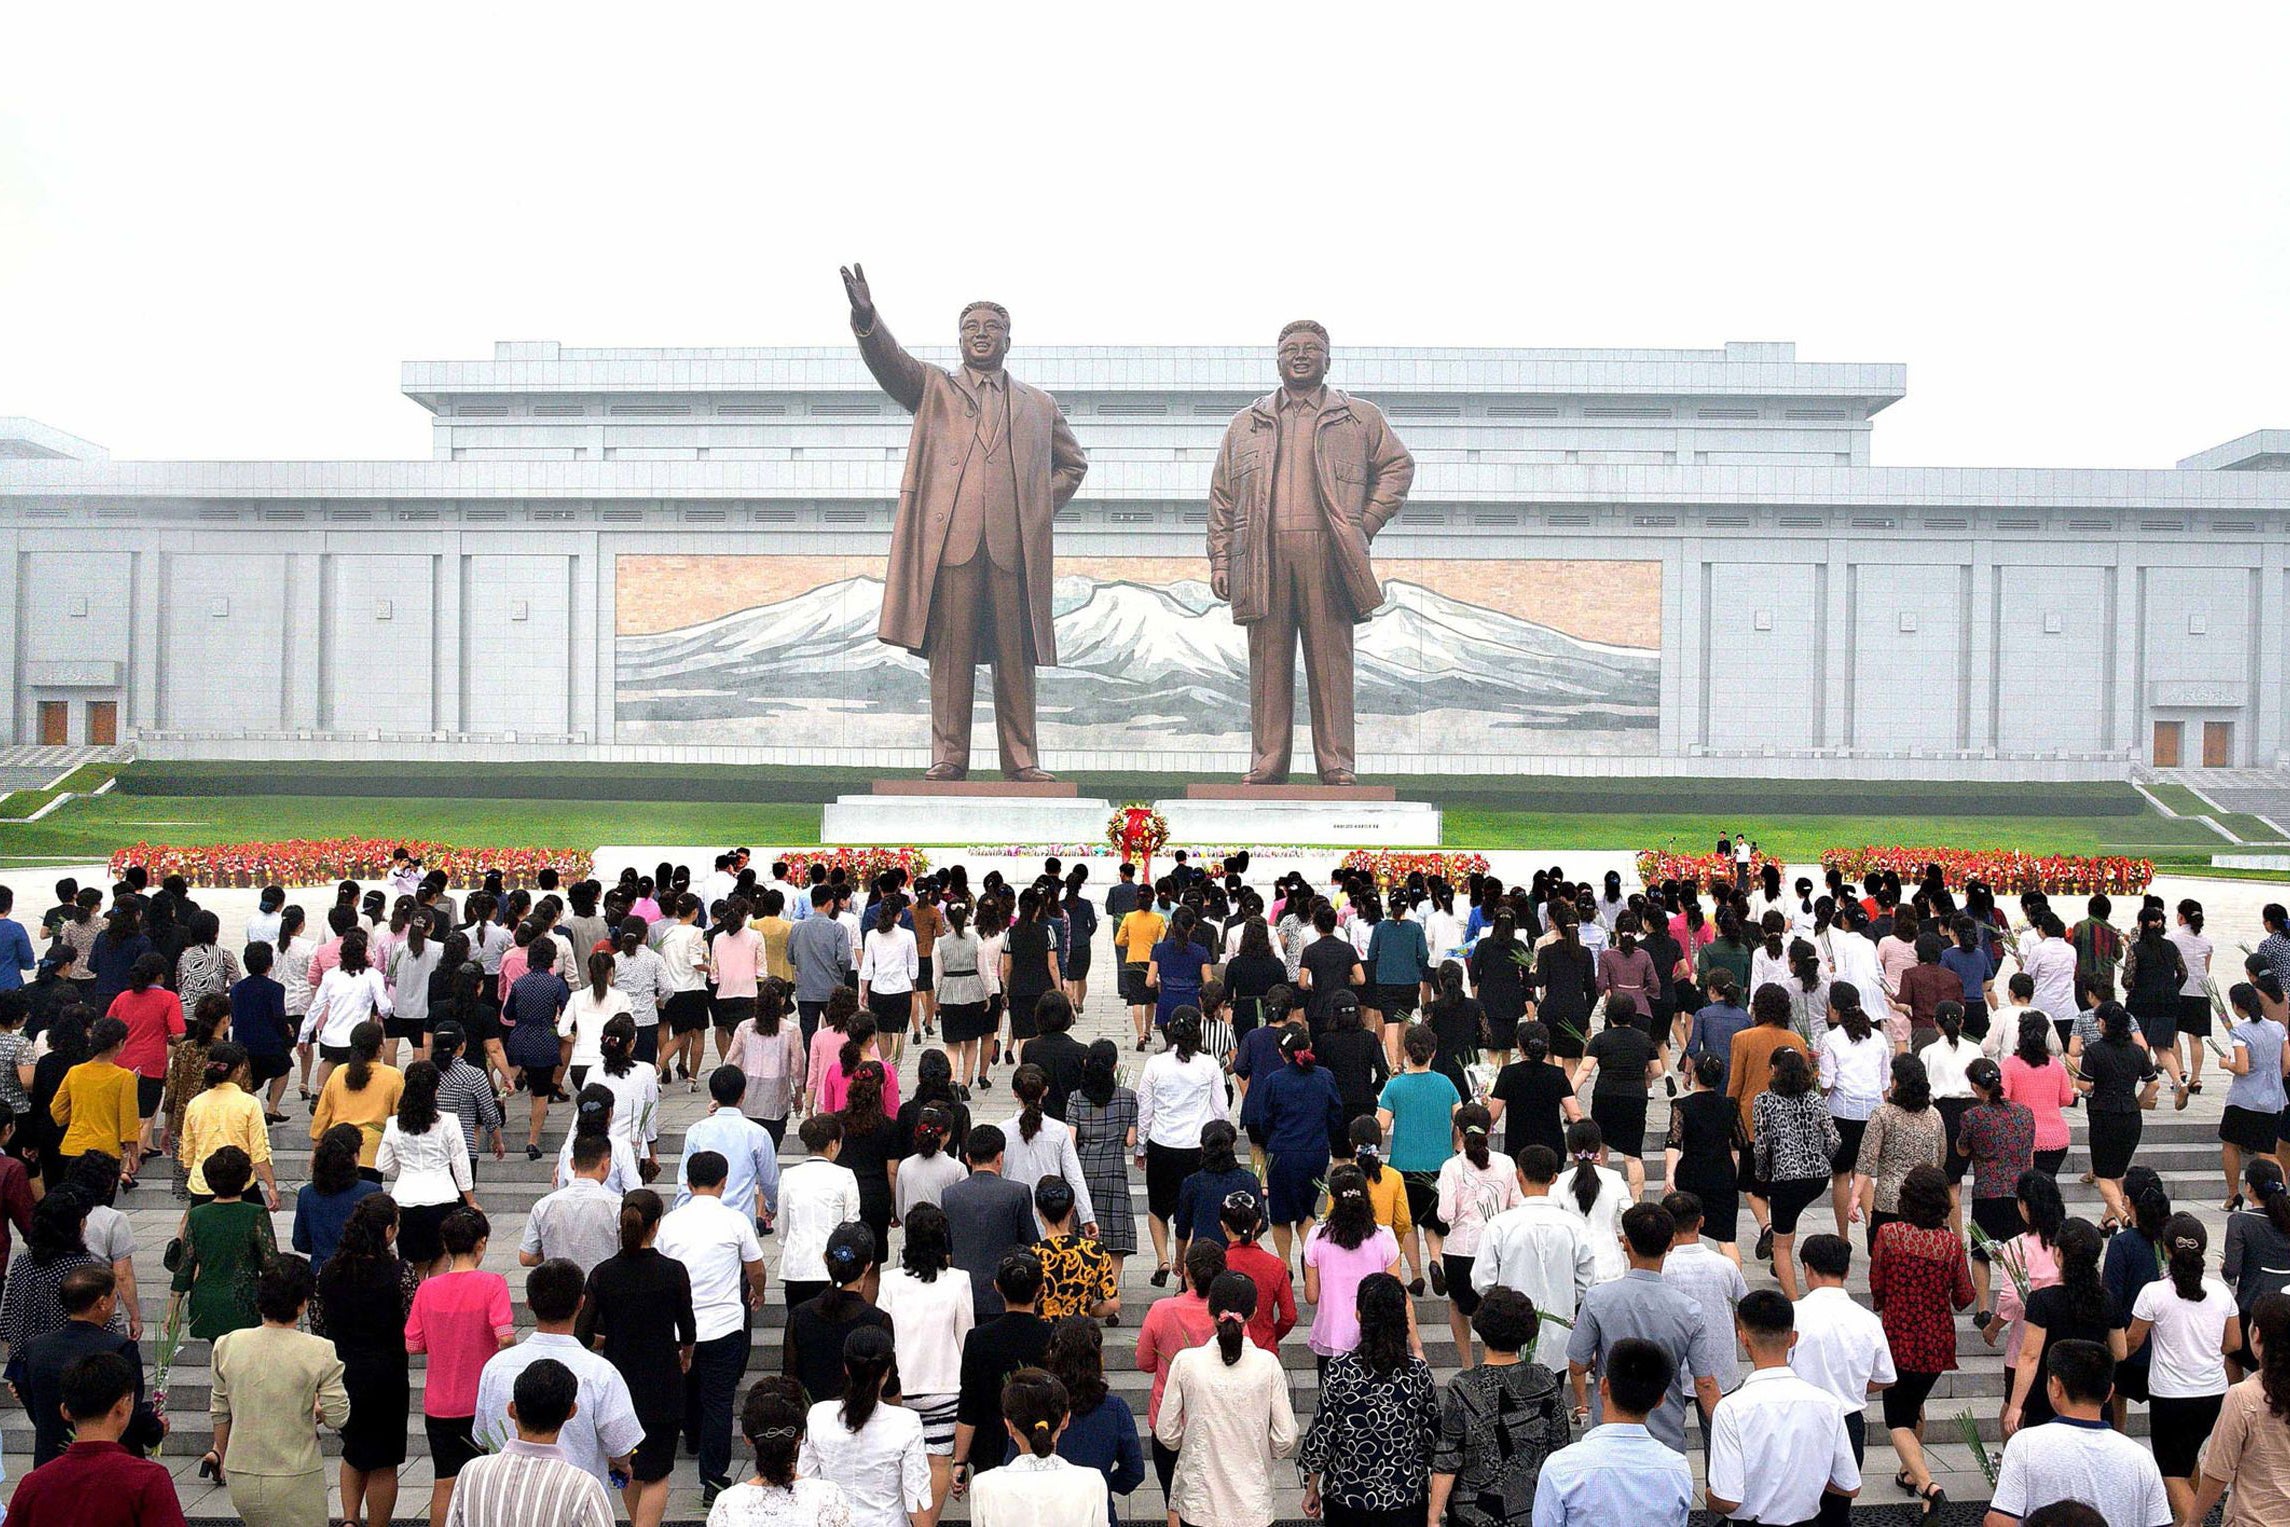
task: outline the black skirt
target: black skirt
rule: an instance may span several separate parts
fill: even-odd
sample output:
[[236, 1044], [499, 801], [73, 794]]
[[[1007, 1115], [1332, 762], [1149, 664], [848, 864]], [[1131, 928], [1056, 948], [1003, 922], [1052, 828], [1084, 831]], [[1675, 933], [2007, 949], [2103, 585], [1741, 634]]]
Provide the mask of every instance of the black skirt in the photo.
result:
[[2092, 1173], [2098, 1178], [2117, 1182], [2123, 1177], [2139, 1145], [2143, 1129], [2143, 1114], [2135, 1110], [2123, 1113], [2094, 1111], [2089, 1113], [2089, 1144]]
[[2181, 995], [2177, 1021], [2178, 1032], [2200, 1039], [2208, 1039], [2213, 1031], [2213, 1009], [2207, 996], [2199, 995]]
[[345, 1385], [350, 1401], [350, 1414], [340, 1430], [342, 1464], [360, 1472], [400, 1467], [405, 1461], [407, 1445], [406, 1421], [410, 1404], [410, 1384], [403, 1354], [394, 1363], [373, 1357], [345, 1359]]
[[986, 1037], [993, 1029], [989, 1007], [985, 1002], [940, 1005], [939, 1014], [945, 1042], [949, 1044], [972, 1042]]
[[1606, 1147], [1611, 1153], [1632, 1158], [1643, 1158], [1648, 1100], [1643, 1095], [1601, 1094], [1594, 1092], [1591, 1100], [1590, 1117], [1599, 1127]]

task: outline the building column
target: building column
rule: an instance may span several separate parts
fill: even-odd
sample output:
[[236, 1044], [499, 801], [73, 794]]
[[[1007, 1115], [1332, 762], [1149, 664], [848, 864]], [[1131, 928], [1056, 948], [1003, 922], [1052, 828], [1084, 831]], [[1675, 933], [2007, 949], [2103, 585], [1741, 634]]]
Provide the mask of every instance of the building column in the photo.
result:
[[165, 552], [147, 549], [135, 552], [131, 566], [131, 597], [128, 686], [130, 725], [138, 729], [155, 729], [159, 727], [160, 597], [164, 576]]
[[1820, 746], [1843, 747], [1852, 745], [1855, 620], [1855, 582], [1848, 543], [1844, 538], [1832, 537], [1827, 544], [1823, 697]]
[[461, 536], [459, 530], [447, 530], [439, 534], [437, 552], [433, 559], [432, 684], [432, 730], [453, 733], [465, 729], [463, 703], [467, 678], [463, 670], [464, 579], [462, 575]]

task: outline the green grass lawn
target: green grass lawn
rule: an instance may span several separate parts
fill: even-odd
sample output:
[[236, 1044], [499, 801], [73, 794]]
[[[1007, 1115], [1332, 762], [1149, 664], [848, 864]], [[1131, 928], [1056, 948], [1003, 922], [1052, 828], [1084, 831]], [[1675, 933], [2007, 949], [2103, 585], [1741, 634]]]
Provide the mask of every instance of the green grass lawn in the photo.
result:
[[[874, 775], [857, 771], [592, 765], [508, 765], [474, 771], [461, 766], [137, 763], [106, 796], [73, 801], [35, 824], [0, 827], [0, 861], [94, 860], [137, 841], [192, 843], [334, 836], [430, 838], [474, 846], [789, 844], [817, 841], [821, 800], [867, 788]], [[1913, 782], [1517, 778], [1389, 779], [1407, 796], [1440, 801], [1449, 845], [1488, 849], [1708, 848], [1721, 833], [1742, 831], [1792, 863], [1808, 864], [1823, 847], [1895, 843], [2082, 853], [2120, 852], [2195, 863], [2226, 844], [2201, 824], [2162, 817], [2126, 785], [1953, 785]], [[1185, 781], [1164, 776], [1078, 775], [1081, 792], [1120, 801], [1179, 795]]]

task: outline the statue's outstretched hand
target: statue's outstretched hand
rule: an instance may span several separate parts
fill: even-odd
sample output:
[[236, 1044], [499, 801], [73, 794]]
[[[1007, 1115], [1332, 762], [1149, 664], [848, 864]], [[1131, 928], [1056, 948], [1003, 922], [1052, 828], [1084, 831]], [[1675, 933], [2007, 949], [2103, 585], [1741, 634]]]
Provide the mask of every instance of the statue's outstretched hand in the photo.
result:
[[862, 328], [872, 324], [874, 312], [870, 289], [861, 264], [855, 263], [851, 266], [841, 268], [840, 272], [854, 319]]

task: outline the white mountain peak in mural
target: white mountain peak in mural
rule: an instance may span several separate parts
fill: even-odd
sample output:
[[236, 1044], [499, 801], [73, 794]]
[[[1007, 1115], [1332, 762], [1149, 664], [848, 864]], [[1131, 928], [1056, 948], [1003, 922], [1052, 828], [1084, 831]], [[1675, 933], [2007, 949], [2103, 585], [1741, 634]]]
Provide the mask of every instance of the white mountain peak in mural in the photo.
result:
[[[1653, 725], [1659, 690], [1658, 652], [1588, 642], [1495, 609], [1456, 600], [1414, 583], [1394, 579], [1385, 584], [1386, 602], [1356, 636], [1357, 706], [1362, 715], [1407, 716], [1450, 707], [1485, 713], [1492, 725], [1533, 728], [1591, 724], [1632, 728]], [[927, 711], [923, 662], [876, 640], [882, 581], [856, 576], [677, 631], [619, 638], [620, 714], [659, 721], [758, 716], [828, 703], [847, 709]], [[1198, 579], [1163, 586], [1071, 576], [1058, 579], [1053, 602], [1062, 664], [1039, 675], [1041, 709], [1075, 724], [1128, 724], [1181, 715], [1187, 731], [1245, 731], [1248, 682], [1247, 634]]]

